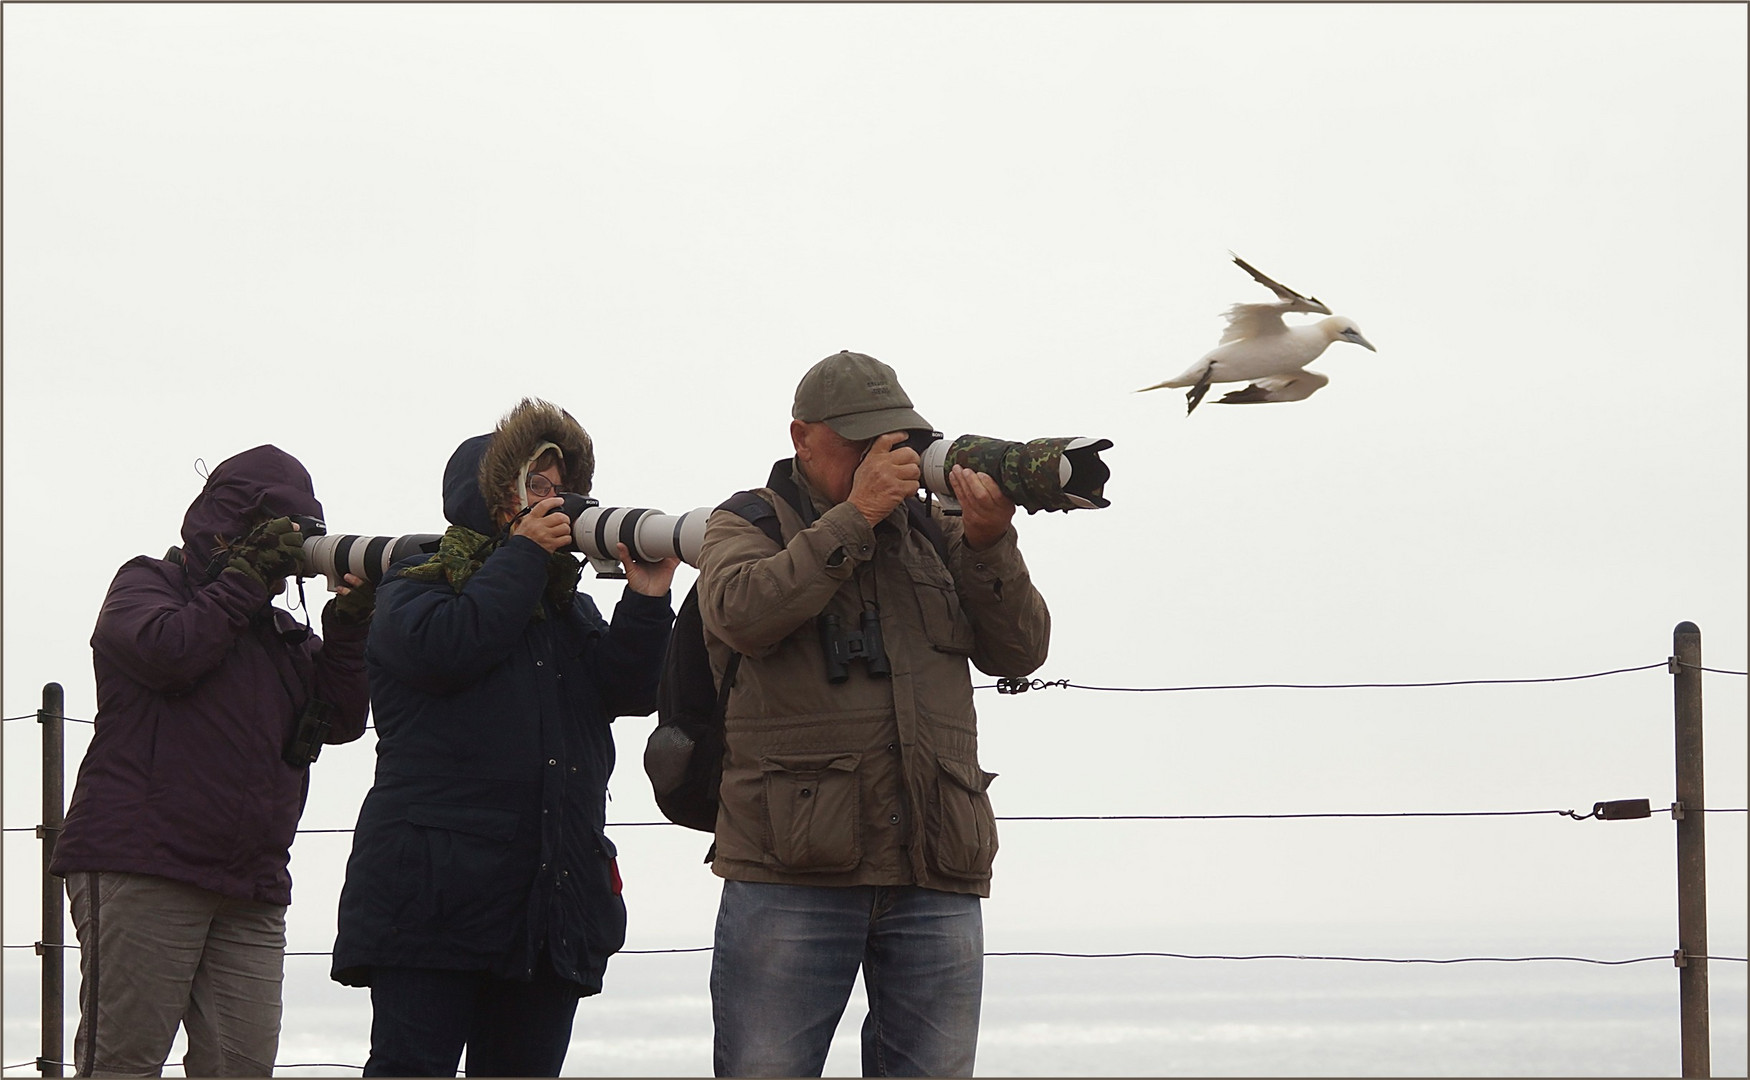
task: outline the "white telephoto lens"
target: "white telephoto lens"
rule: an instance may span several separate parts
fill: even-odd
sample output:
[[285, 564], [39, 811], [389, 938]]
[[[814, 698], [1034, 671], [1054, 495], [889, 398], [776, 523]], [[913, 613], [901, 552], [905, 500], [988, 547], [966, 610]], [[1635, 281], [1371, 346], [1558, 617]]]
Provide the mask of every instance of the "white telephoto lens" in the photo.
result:
[[710, 508], [699, 508], [680, 515], [669, 515], [649, 508], [609, 507], [592, 507], [581, 512], [573, 522], [573, 539], [577, 549], [594, 559], [618, 560], [617, 545], [623, 543], [634, 557], [646, 563], [677, 556], [691, 565], [697, 565], [706, 522], [711, 512]]
[[953, 493], [948, 481], [948, 456], [953, 444], [948, 439], [938, 439], [924, 449], [920, 457], [921, 482], [925, 488], [935, 495], [952, 499]]

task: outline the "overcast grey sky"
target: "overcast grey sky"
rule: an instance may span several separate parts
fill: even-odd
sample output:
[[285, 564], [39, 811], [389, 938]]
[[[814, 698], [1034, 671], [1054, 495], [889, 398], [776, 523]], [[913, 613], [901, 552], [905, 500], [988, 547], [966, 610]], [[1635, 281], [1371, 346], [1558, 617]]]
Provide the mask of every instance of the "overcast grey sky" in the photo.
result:
[[[92, 716], [89, 628], [116, 567], [171, 545], [206, 464], [269, 441], [309, 467], [333, 532], [438, 532], [438, 479], [449, 452], [527, 394], [561, 402], [597, 439], [599, 497], [678, 512], [758, 484], [781, 455], [794, 383], [818, 357], [849, 347], [892, 363], [922, 413], [948, 434], [1110, 437], [1110, 509], [1020, 519], [1022, 548], [1055, 617], [1052, 655], [1039, 677], [1107, 687], [1548, 678], [1663, 662], [1677, 621], [1697, 622], [1712, 666], [1746, 668], [1746, 13], [1742, 5], [6, 5], [4, 11], [4, 714], [31, 713], [46, 680], [64, 684], [70, 716]], [[987, 919], [989, 949], [1369, 956], [1661, 955], [1676, 947], [1671, 821], [1601, 822], [1544, 817], [1405, 821], [1006, 822]], [[1656, 670], [1581, 682], [1437, 689], [980, 694], [983, 754], [999, 816], [1584, 809], [1605, 798], [1673, 799], [1670, 677]], [[1676, 1073], [1676, 975], [1668, 965], [1422, 968], [1413, 976], [1327, 962], [992, 959], [981, 1065], [989, 1073]], [[1185, 410], [1179, 391], [1132, 392], [1179, 372], [1218, 341], [1227, 304], [1269, 297], [1228, 261], [1228, 250], [1358, 322], [1379, 353], [1337, 344], [1315, 365], [1331, 384], [1305, 403]], [[709, 1072], [703, 958], [622, 956], [579, 1016], [571, 1073]], [[670, 828], [619, 830], [634, 949], [708, 945], [716, 893], [699, 838]], [[368, 997], [327, 983], [325, 958], [291, 959], [284, 1061], [363, 1062]], [[348, 839], [307, 835], [295, 847], [291, 948], [326, 951]], [[1745, 679], [1706, 676], [1710, 804], [1746, 806]], [[1745, 815], [1709, 818], [1713, 953], [1745, 955]], [[350, 828], [374, 766], [369, 737], [318, 762], [305, 828]], [[38, 847], [26, 832], [5, 840], [4, 942], [36, 940]], [[36, 1055], [35, 957], [6, 951], [5, 1066]], [[37, 725], [5, 725], [5, 825], [38, 820]], [[1715, 964], [1715, 1072], [1745, 1069], [1744, 964]], [[638, 760], [651, 720], [621, 720], [611, 820], [656, 819]], [[89, 730], [70, 726], [68, 785]], [[619, 584], [589, 581], [605, 607]], [[1378, 1027], [1380, 999], [1404, 1026]]]

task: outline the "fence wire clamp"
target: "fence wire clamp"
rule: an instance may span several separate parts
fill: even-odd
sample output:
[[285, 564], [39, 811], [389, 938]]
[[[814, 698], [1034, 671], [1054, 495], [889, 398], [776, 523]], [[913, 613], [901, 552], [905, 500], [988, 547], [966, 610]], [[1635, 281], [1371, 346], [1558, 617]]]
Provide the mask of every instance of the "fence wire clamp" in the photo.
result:
[[1668, 673], [1672, 675], [1677, 675], [1682, 673], [1683, 663], [1674, 655], [1668, 657]]
[[1680, 801], [1672, 803], [1670, 809], [1671, 818], [1674, 820], [1683, 820], [1685, 816], [1684, 813], [1684, 804]]
[[1035, 678], [1015, 677], [999, 677], [996, 686], [999, 694], [1017, 694], [1032, 690], [1037, 690], [1054, 687], [1067, 689], [1069, 685], [1067, 678], [1055, 680], [1043, 680]]
[[1675, 967], [1682, 968], [1688, 966], [1688, 959], [1683, 949], [1678, 949], [1673, 952], [1673, 961]]
[[1595, 804], [1591, 815], [1600, 820], [1629, 820], [1647, 818], [1651, 816], [1650, 799], [1625, 799], [1624, 800], [1602, 801]]

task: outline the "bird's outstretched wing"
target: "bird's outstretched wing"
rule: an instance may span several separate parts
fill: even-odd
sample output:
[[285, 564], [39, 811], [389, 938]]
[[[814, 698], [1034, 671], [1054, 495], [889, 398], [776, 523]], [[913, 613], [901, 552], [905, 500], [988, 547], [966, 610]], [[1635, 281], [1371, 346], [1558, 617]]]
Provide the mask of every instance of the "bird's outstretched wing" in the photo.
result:
[[1294, 375], [1259, 379], [1242, 389], [1227, 393], [1218, 400], [1217, 404], [1246, 404], [1296, 401], [1306, 399], [1329, 382], [1328, 377], [1315, 371], [1304, 370]]
[[1251, 340], [1285, 333], [1287, 328], [1282, 318], [1283, 311], [1303, 310], [1288, 306], [1281, 302], [1271, 303], [1240, 303], [1231, 305], [1225, 314], [1228, 324], [1220, 340], [1220, 344], [1241, 340]]
[[1268, 288], [1283, 302], [1279, 305], [1271, 305], [1283, 312], [1308, 312], [1328, 315], [1332, 314], [1331, 310], [1316, 298], [1305, 296], [1279, 283], [1265, 275], [1230, 251], [1230, 255], [1235, 263], [1249, 274], [1254, 280]]

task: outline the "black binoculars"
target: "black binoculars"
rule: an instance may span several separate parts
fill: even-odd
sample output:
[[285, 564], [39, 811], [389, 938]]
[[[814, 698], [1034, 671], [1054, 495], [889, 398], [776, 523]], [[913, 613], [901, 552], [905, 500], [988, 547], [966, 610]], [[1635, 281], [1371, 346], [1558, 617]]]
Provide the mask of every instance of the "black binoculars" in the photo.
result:
[[297, 768], [305, 768], [318, 759], [323, 744], [331, 729], [333, 706], [324, 700], [311, 697], [300, 714], [296, 725], [283, 749], [282, 758], [287, 764]]
[[888, 677], [892, 673], [883, 643], [878, 612], [866, 610], [862, 613], [859, 632], [844, 631], [837, 615], [823, 614], [817, 620], [828, 682], [836, 684], [848, 680], [850, 662], [865, 661], [867, 674], [871, 677]]

